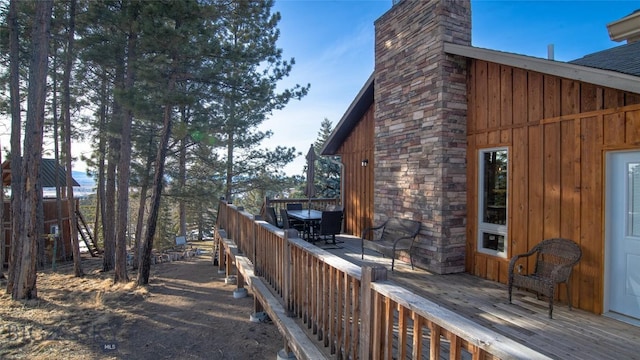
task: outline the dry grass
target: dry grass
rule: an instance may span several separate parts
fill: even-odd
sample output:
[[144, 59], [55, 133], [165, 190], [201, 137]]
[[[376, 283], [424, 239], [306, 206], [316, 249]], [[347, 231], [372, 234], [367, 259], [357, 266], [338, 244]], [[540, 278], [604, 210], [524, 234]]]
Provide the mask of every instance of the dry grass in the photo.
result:
[[[60, 265], [56, 272], [46, 270], [38, 273], [37, 283], [39, 299], [23, 301], [12, 301], [9, 295], [2, 291], [0, 298], [0, 316], [3, 320], [0, 326], [0, 358], [58, 359], [65, 358], [94, 358], [101, 345], [114, 335], [118, 336], [116, 324], [122, 321], [131, 321], [136, 316], [128, 310], [140, 304], [148, 294], [147, 288], [136, 288], [135, 282], [114, 285], [111, 278], [112, 273], [100, 273], [101, 259], [83, 259], [83, 265], [86, 275], [81, 278], [73, 277], [71, 264]], [[7, 286], [4, 280], [0, 285], [3, 289]]]
[[[282, 339], [275, 325], [249, 322], [249, 317], [253, 307], [253, 298], [233, 299], [234, 285], [226, 285], [222, 276], [212, 265], [210, 255], [201, 255], [191, 259], [152, 266], [149, 286], [137, 287], [133, 281], [123, 284], [112, 284], [113, 272], [101, 273], [101, 259], [83, 259], [84, 278], [74, 278], [71, 264], [60, 265], [57, 271], [43, 271], [38, 274], [38, 300], [12, 301], [4, 291], [6, 280], [0, 280], [0, 359], [161, 359], [223, 359], [274, 358], [282, 345]], [[197, 243], [198, 247], [209, 250], [211, 245]], [[130, 279], [137, 275], [129, 272]]]

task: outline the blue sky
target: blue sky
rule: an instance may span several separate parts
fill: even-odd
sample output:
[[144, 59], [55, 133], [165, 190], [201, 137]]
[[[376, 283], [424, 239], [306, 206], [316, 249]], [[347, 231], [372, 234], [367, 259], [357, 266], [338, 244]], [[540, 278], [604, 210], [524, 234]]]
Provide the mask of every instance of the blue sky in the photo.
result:
[[[281, 82], [282, 88], [296, 84], [312, 84], [309, 94], [300, 101], [292, 101], [285, 109], [274, 112], [261, 128], [273, 130], [274, 135], [263, 145], [271, 149], [278, 145], [293, 147], [304, 154], [316, 139], [323, 119], [328, 118], [335, 126], [373, 71], [374, 63], [374, 21], [392, 7], [392, 0], [276, 0], [273, 11], [279, 11], [282, 17], [279, 27], [281, 34], [278, 46], [283, 49], [285, 59], [294, 57], [296, 62], [289, 77]], [[595, 52], [622, 44], [609, 40], [606, 24], [619, 19], [640, 8], [640, 1], [502, 1], [472, 0], [472, 46], [547, 58], [547, 45], [554, 44], [555, 60], [568, 61]], [[302, 175], [305, 162], [303, 154], [283, 170], [290, 175]]]

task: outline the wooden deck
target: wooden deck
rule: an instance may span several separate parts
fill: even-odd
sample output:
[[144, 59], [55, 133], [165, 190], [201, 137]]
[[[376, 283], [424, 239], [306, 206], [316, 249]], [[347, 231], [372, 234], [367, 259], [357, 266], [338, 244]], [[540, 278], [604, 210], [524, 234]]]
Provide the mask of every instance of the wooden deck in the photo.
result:
[[[557, 359], [599, 360], [604, 359], [640, 359], [640, 327], [636, 326], [605, 316], [596, 315], [577, 309], [569, 310], [565, 303], [554, 304], [553, 320], [548, 318], [548, 305], [546, 300], [537, 300], [534, 294], [514, 289], [513, 304], [509, 304], [506, 285], [486, 280], [467, 274], [436, 275], [420, 269], [412, 270], [409, 264], [397, 260], [394, 273], [388, 272], [389, 279], [401, 284], [415, 293], [480, 324], [550, 357]], [[360, 257], [360, 239], [340, 235], [339, 240], [344, 242], [334, 246], [319, 242], [317, 246], [360, 266], [363, 262], [380, 264], [390, 269], [391, 260], [367, 249], [363, 261]]]

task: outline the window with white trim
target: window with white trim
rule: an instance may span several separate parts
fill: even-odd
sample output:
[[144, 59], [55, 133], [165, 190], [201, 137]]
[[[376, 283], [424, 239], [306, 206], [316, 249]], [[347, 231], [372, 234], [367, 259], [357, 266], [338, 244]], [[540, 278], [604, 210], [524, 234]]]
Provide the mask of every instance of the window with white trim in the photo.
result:
[[483, 253], [506, 258], [508, 244], [507, 240], [508, 188], [508, 148], [503, 148], [479, 149], [478, 180], [478, 251]]

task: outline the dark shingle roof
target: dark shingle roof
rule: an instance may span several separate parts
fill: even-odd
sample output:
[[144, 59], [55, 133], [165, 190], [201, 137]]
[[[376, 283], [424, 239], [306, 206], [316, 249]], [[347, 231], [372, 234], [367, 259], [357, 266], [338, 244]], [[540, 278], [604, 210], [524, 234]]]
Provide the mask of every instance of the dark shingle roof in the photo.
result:
[[586, 66], [606, 70], [614, 71], [630, 75], [640, 76], [640, 42], [634, 42], [587, 55], [581, 58], [574, 60], [568, 62], [572, 64]]

